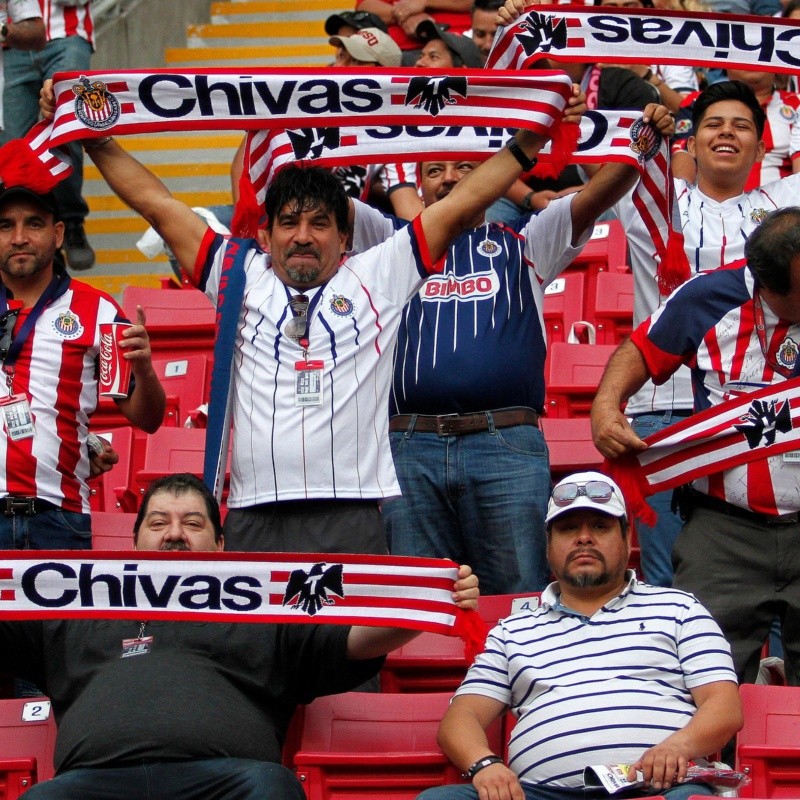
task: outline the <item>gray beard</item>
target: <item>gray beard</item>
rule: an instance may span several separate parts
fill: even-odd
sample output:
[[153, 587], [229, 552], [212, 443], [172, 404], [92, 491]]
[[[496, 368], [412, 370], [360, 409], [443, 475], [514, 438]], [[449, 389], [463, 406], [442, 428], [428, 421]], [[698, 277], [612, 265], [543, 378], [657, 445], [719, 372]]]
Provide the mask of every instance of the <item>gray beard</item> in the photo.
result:
[[565, 574], [558, 579], [563, 581], [575, 588], [588, 588], [603, 585], [610, 581], [611, 576], [608, 571], [604, 571], [598, 574], [592, 575], [583, 573], [579, 574]]

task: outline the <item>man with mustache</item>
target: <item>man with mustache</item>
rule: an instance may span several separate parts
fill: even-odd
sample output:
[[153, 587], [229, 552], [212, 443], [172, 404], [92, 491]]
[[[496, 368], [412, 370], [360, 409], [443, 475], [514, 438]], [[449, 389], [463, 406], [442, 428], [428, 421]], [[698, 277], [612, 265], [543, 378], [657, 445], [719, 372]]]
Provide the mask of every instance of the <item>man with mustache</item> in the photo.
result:
[[[548, 561], [557, 580], [543, 592], [540, 607], [503, 619], [490, 633], [484, 653], [479, 655], [459, 688], [439, 730], [439, 745], [472, 784], [428, 789], [418, 800], [555, 800], [608, 798], [607, 791], [584, 788], [583, 768], [603, 764], [630, 764], [629, 780], [639, 769], [649, 787], [613, 796], [627, 797], [650, 792], [677, 800], [696, 794], [715, 794], [708, 785], [685, 783], [688, 761], [716, 752], [742, 726], [742, 713], [729, 647], [709, 613], [688, 593], [642, 584], [626, 567], [631, 547], [625, 503], [618, 485], [602, 473], [586, 472], [567, 476], [553, 488], [546, 516]], [[510, 709], [518, 720], [510, 737], [507, 764], [490, 750], [484, 730]]]
[[[384, 655], [418, 635], [417, 631], [379, 627], [303, 624], [212, 623], [89, 619], [85, 620], [0, 621], [0, 669], [35, 680], [51, 700], [58, 727], [55, 750], [56, 777], [29, 789], [28, 800], [156, 800], [164, 798], [187, 800], [301, 800], [306, 796], [297, 777], [281, 764], [281, 748], [295, 708], [319, 696], [351, 690], [381, 669]], [[224, 546], [219, 505], [204, 484], [191, 474], [176, 474], [153, 482], [144, 496], [134, 527], [134, 545], [139, 551], [192, 551], [213, 558]], [[452, 597], [459, 608], [477, 608], [477, 580], [468, 566], [460, 566]]]

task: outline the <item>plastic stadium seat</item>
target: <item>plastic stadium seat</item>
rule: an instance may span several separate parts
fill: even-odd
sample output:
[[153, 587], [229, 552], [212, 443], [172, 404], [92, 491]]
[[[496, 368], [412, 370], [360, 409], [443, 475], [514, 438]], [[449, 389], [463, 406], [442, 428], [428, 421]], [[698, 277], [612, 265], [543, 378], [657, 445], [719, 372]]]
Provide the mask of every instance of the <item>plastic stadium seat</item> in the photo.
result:
[[[166, 356], [155, 353], [152, 362], [154, 370], [160, 381], [166, 394], [166, 406], [163, 425], [175, 427], [183, 425], [190, 413], [207, 401], [210, 382], [212, 359], [207, 354], [188, 351], [182, 354], [174, 354]], [[92, 430], [130, 425], [129, 421], [120, 411], [115, 401], [110, 398], [99, 398], [98, 406], [91, 419]]]
[[542, 431], [550, 453], [550, 469], [554, 482], [573, 472], [591, 469], [597, 469], [603, 464], [603, 458], [592, 442], [590, 421], [588, 417], [573, 419], [563, 419], [546, 417], [541, 420]]
[[[437, 729], [451, 698], [451, 693], [412, 695], [357, 693], [353, 692], [318, 699], [306, 707], [300, 747], [294, 758], [296, 772], [310, 800], [411, 800], [425, 788], [461, 782], [459, 772], [440, 751], [435, 740]], [[489, 728], [490, 750], [499, 752], [502, 737], [500, 721]]]
[[588, 416], [592, 402], [607, 362], [616, 348], [614, 345], [600, 345], [554, 343], [548, 352], [546, 367], [546, 412], [549, 417], [571, 418]]
[[380, 674], [382, 692], [399, 693], [424, 693], [447, 692], [451, 694], [457, 689], [464, 677], [469, 666], [464, 651], [464, 642], [459, 638], [428, 632], [423, 632], [404, 646], [389, 653], [386, 658], [384, 666]]
[[543, 317], [548, 348], [555, 342], [566, 342], [569, 332], [574, 324], [584, 319], [584, 287], [585, 277], [581, 272], [572, 273], [564, 272], [544, 289]]
[[33, 784], [54, 777], [53, 758], [56, 728], [47, 698], [0, 699], [0, 800], [15, 800]]
[[133, 527], [137, 514], [116, 512], [112, 513], [104, 512], [92, 512], [91, 516], [92, 530], [92, 549], [105, 551], [114, 550], [133, 550]]
[[744, 726], [737, 736], [737, 769], [750, 775], [751, 783], [739, 789], [739, 797], [786, 798], [800, 798], [800, 687], [744, 684], [739, 688], [744, 710]]
[[89, 480], [90, 498], [90, 507], [93, 512], [111, 512], [116, 511], [131, 512], [136, 511], [138, 504], [138, 496], [134, 481], [135, 472], [142, 467], [147, 435], [142, 431], [129, 426], [105, 430], [95, 430], [96, 434], [109, 441], [119, 455], [119, 461], [109, 472], [103, 473]]
[[215, 309], [202, 292], [193, 288], [178, 290], [128, 286], [123, 293], [122, 307], [128, 319], [136, 321], [136, 305], [141, 305], [145, 312], [147, 328], [153, 353], [182, 356], [188, 351], [202, 351], [211, 357], [215, 336]]
[[[187, 472], [202, 478], [206, 436], [206, 429], [164, 427], [147, 437], [143, 466], [135, 474], [135, 481], [140, 495], [144, 493], [151, 482], [159, 478], [176, 473]], [[226, 474], [226, 492], [230, 476], [230, 453]]]
[[596, 341], [600, 344], [619, 344], [632, 332], [634, 300], [634, 282], [632, 273], [604, 272], [597, 275], [593, 314], [596, 330]]
[[478, 602], [478, 611], [483, 620], [491, 627], [495, 625], [499, 620], [526, 609], [533, 609], [538, 608], [541, 592], [530, 593], [491, 595], [481, 595]]

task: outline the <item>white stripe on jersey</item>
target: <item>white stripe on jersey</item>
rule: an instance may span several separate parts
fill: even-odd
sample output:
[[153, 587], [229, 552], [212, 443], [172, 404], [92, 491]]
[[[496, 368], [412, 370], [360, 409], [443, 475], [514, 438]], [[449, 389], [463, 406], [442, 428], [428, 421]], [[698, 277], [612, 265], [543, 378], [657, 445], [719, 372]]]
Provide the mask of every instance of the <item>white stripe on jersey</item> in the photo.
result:
[[50, 41], [76, 35], [86, 40], [94, 47], [94, 27], [91, 12], [91, 0], [82, 5], [64, 5], [53, 0], [39, 0], [41, 15], [45, 24], [47, 41]]
[[646, 749], [687, 724], [695, 710], [690, 689], [717, 681], [736, 681], [728, 644], [708, 612], [688, 593], [640, 584], [631, 571], [625, 591], [587, 620], [553, 609], [558, 600], [553, 583], [544, 591], [540, 608], [504, 619], [490, 633], [486, 649], [473, 664], [456, 695], [480, 694], [509, 705], [517, 720], [509, 745], [509, 766], [523, 781], [571, 787], [582, 786], [583, 767], [593, 764], [634, 763]]

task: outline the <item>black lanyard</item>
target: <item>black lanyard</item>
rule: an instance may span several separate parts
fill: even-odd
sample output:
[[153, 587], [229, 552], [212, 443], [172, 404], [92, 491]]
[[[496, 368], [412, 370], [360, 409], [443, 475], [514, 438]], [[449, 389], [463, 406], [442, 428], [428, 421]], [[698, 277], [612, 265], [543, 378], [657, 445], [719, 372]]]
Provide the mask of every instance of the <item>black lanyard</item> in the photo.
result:
[[[66, 292], [70, 283], [70, 276], [65, 272], [55, 273], [47, 287], [29, 313], [17, 335], [13, 337], [6, 356], [3, 360], [3, 369], [7, 372], [12, 371], [15, 363], [26, 341], [44, 310], [48, 305]], [[8, 311], [8, 296], [6, 287], [0, 284], [0, 310], [3, 314]]]

